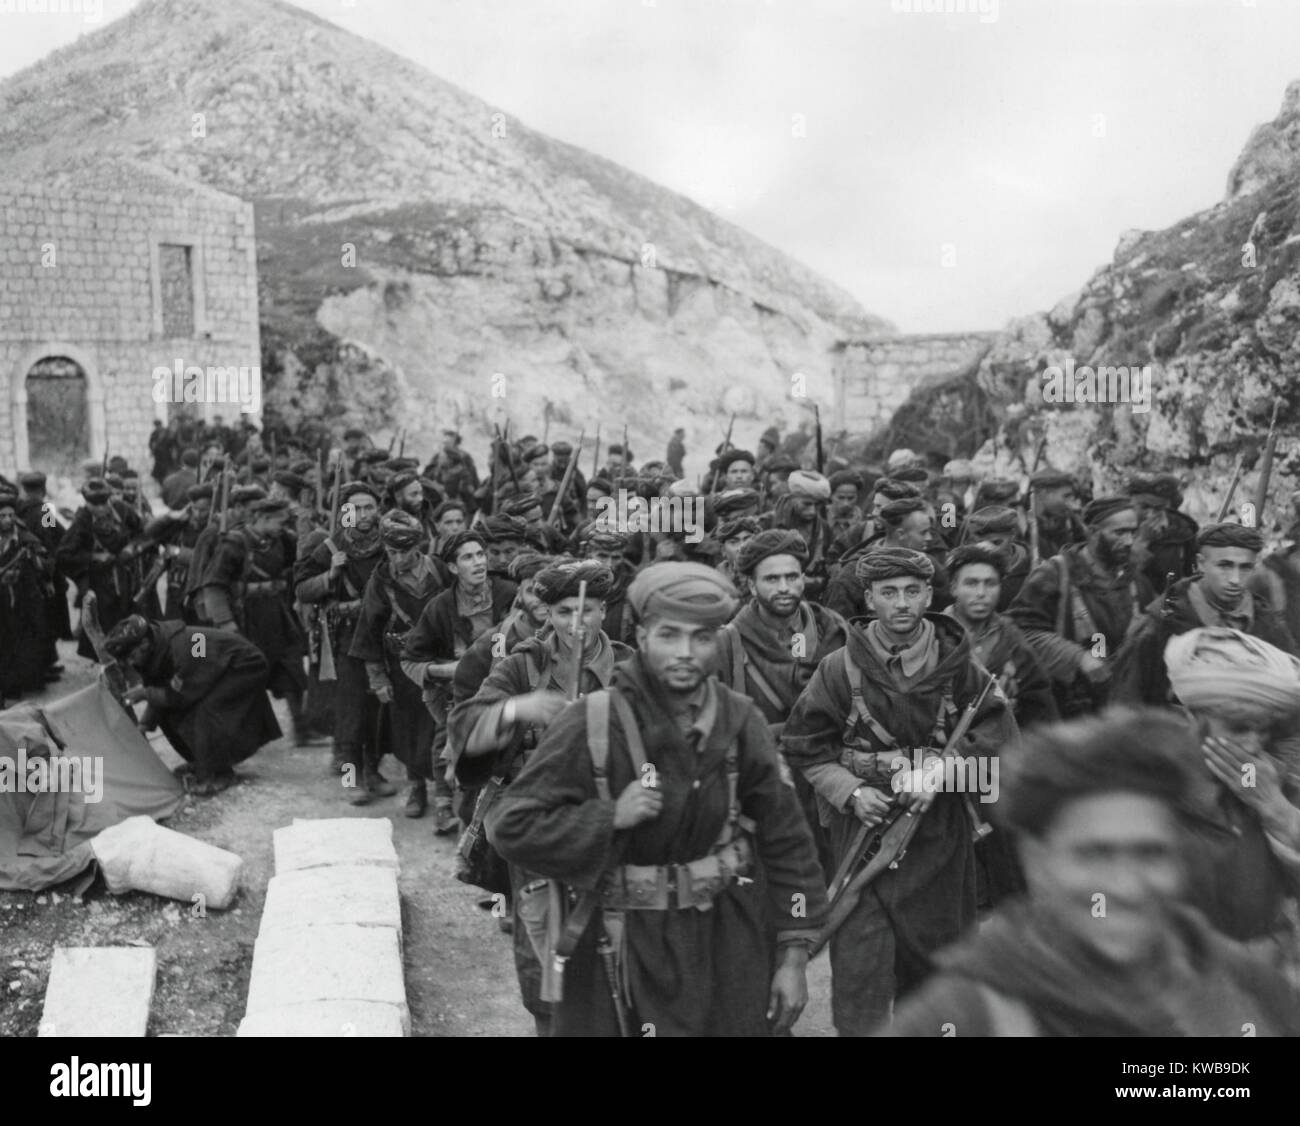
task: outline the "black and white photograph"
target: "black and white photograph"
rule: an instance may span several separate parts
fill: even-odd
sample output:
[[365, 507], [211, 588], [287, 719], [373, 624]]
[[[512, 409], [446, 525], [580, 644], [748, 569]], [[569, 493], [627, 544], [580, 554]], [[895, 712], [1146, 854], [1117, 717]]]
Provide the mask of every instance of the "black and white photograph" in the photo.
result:
[[[919, 1057], [895, 1039], [1073, 1038], [1032, 1058], [1096, 1105], [1246, 1101], [1287, 1079], [1262, 1040], [1300, 1035], [1300, 8], [1293, 0], [0, 0], [0, 1038], [40, 1053], [18, 1097], [170, 1107], [168, 1040], [202, 1039], [230, 1073], [287, 1039], [326, 1068], [451, 1076], [386, 1039], [872, 1037], [886, 1074]], [[934, 1079], [936, 1106], [961, 1106], [961, 1081]], [[1000, 1057], [968, 1046], [964, 1068]]]

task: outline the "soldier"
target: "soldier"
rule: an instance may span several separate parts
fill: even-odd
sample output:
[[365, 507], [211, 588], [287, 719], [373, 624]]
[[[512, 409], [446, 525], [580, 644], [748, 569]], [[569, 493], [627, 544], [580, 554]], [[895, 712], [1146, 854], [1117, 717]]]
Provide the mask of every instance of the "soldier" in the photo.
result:
[[[249, 507], [254, 503], [265, 498], [265, 491], [259, 486], [236, 486], [230, 485], [226, 499], [228, 512], [222, 514], [214, 513], [208, 524], [196, 538], [182, 596], [183, 605], [187, 607], [186, 618], [192, 618], [200, 623], [210, 624], [213, 618], [206, 604], [203, 581], [222, 535], [221, 524], [224, 517], [227, 529], [237, 526], [247, 519]], [[219, 494], [220, 482], [207, 485], [213, 490], [214, 506]]]
[[1014, 509], [1001, 505], [988, 505], [971, 514], [967, 519], [960, 537], [961, 544], [982, 543], [990, 545], [1001, 556], [1003, 571], [997, 610], [1001, 614], [1007, 610], [1023, 586], [1031, 569], [1031, 551], [1021, 540], [1021, 527], [1019, 513]]
[[49, 623], [46, 607], [53, 563], [40, 540], [30, 532], [18, 517], [18, 495], [13, 490], [0, 485], [0, 706], [5, 706], [26, 692], [40, 692], [45, 686], [50, 642], [47, 635]]
[[773, 510], [772, 527], [798, 532], [804, 539], [809, 555], [805, 571], [806, 594], [810, 601], [824, 602], [829, 578], [828, 552], [831, 546], [831, 530], [822, 512], [831, 496], [830, 481], [822, 474], [810, 471], [796, 470], [787, 479], [788, 493], [778, 499]]
[[1196, 522], [1178, 510], [1183, 500], [1177, 477], [1171, 474], [1135, 474], [1129, 479], [1127, 492], [1138, 518], [1139, 530], [1134, 547], [1134, 565], [1148, 580], [1157, 593], [1163, 593], [1171, 573], [1179, 580], [1193, 574], [1198, 526]]
[[1185, 832], [1179, 813], [1190, 790], [1197, 744], [1178, 717], [1147, 711], [1117, 710], [1106, 715], [1040, 729], [1008, 764], [1000, 806], [1017, 837], [1029, 890], [1027, 899], [1008, 905], [961, 944], [937, 956], [938, 973], [900, 1007], [886, 1036], [1017, 1036], [1124, 1037], [1300, 1035], [1294, 988], [1281, 976], [1209, 928], [1202, 917], [1180, 903], [1186, 885]]
[[1170, 688], [1163, 658], [1169, 638], [1199, 627], [1224, 627], [1237, 629], [1292, 654], [1297, 654], [1296, 642], [1288, 630], [1284, 617], [1263, 598], [1247, 589], [1264, 542], [1258, 530], [1230, 523], [1209, 524], [1196, 537], [1198, 575], [1177, 581], [1151, 603], [1139, 628], [1126, 640], [1116, 659], [1110, 699], [1121, 702], [1168, 705]]
[[667, 448], [665, 459], [669, 468], [676, 477], [680, 478], [684, 476], [683, 462], [686, 452], [684, 443], [685, 429], [679, 427], [674, 430]]
[[754, 454], [747, 450], [733, 449], [727, 451], [719, 458], [717, 471], [721, 476], [721, 489], [750, 489], [754, 487], [755, 479], [754, 467], [756, 460]]
[[827, 553], [833, 563], [860, 534], [865, 520], [860, 505], [863, 483], [860, 475], [850, 470], [843, 470], [830, 476], [831, 500], [828, 520], [833, 544]]
[[145, 527], [145, 537], [157, 546], [166, 560], [166, 600], [163, 618], [167, 620], [182, 620], [197, 625], [192, 601], [187, 603], [184, 596], [197, 542], [210, 523], [213, 494], [212, 485], [194, 485], [188, 490], [186, 507], [178, 514], [168, 511]]
[[250, 503], [246, 520], [231, 525], [219, 541], [200, 583], [207, 612], [215, 628], [238, 632], [254, 644], [265, 657], [270, 670], [266, 686], [274, 697], [286, 699], [299, 745], [309, 741], [301, 710], [306, 681], [303, 665], [305, 643], [299, 623], [291, 608], [296, 542], [285, 528], [290, 509], [286, 501], [265, 498]]
[[502, 506], [503, 515], [521, 520], [524, 525], [524, 541], [535, 549], [547, 553], [556, 553], [565, 550], [565, 538], [558, 528], [544, 522], [542, 499], [535, 493], [525, 493], [505, 501]]
[[[113, 501], [110, 488], [102, 478], [91, 478], [81, 489], [87, 504], [76, 512], [56, 551], [56, 564], [77, 586], [76, 606], [80, 607], [88, 590], [96, 594], [100, 624], [106, 631], [132, 612], [133, 599], [139, 583], [136, 542], [143, 530], [138, 516], [125, 506]], [[89, 637], [82, 629], [77, 653], [89, 660], [97, 659]]]
[[[824, 604], [848, 620], [863, 614], [865, 589], [857, 568], [861, 560], [874, 551], [884, 549], [903, 549], [929, 553], [936, 545], [933, 513], [926, 501], [918, 496], [888, 502], [880, 511], [879, 521], [884, 530], [882, 537], [843, 558], [838, 571], [830, 583], [825, 595]], [[947, 574], [936, 568], [932, 575], [938, 578], [930, 585], [946, 592]]]
[[[638, 619], [637, 654], [615, 668], [612, 686], [560, 712], [524, 769], [487, 819], [489, 837], [509, 863], [581, 890], [555, 945], [563, 961], [563, 996], [554, 1007], [553, 1036], [642, 1034], [648, 1025], [656, 1035], [763, 1035], [787, 1032], [806, 1004], [806, 960], [826, 908], [824, 889], [808, 829], [765, 726], [749, 700], [725, 688], [708, 675], [716, 652], [716, 630], [736, 609], [735, 591], [715, 570], [689, 563], [665, 563], [642, 570], [628, 592]], [[544, 887], [531, 895], [558, 907], [561, 895]], [[522, 901], [519, 916], [547, 925]], [[618, 949], [625, 955], [621, 970], [610, 963]]]
[[452, 428], [442, 431], [443, 448], [423, 471], [422, 476], [433, 480], [442, 485], [448, 496], [454, 496], [464, 501], [479, 487], [479, 477], [473, 458], [461, 448], [461, 434]]
[[[435, 596], [426, 606], [405, 639], [400, 656], [402, 670], [422, 692], [422, 697], [439, 728], [435, 751], [435, 771], [439, 768], [446, 741], [446, 724], [452, 695], [451, 686], [460, 662], [474, 642], [506, 617], [518, 589], [511, 580], [489, 575], [486, 542], [480, 533], [466, 530], [451, 540], [443, 550], [443, 559], [453, 578], [453, 585]], [[450, 800], [441, 805], [435, 803], [435, 833], [441, 835], [455, 830], [455, 821]]]
[[442, 501], [440, 492], [436, 501], [429, 497], [429, 488], [436, 488], [431, 481], [427, 485], [409, 468], [396, 473], [389, 483], [388, 492], [392, 499], [392, 507], [403, 511], [415, 518], [422, 528], [424, 539], [424, 551], [430, 551], [438, 535], [435, 513]]
[[634, 638], [634, 627], [626, 600], [627, 589], [634, 576], [634, 570], [626, 555], [629, 536], [601, 523], [588, 526], [578, 539], [578, 548], [583, 557], [608, 567], [612, 575], [611, 585], [605, 596], [604, 631], [615, 641], [631, 645]]
[[603, 471], [600, 475], [610, 481], [616, 481], [621, 477], [635, 472], [631, 459], [632, 455], [630, 449], [625, 451], [622, 444], [615, 443], [610, 445], [607, 450], [607, 458]]
[[356, 480], [360, 478], [363, 466], [362, 455], [369, 440], [364, 430], [358, 427], [350, 427], [345, 430], [343, 437], [342, 458], [347, 464], [349, 479]]
[[489, 574], [498, 578], [507, 579], [509, 563], [517, 553], [525, 549], [526, 541], [526, 525], [522, 519], [504, 515], [495, 515], [482, 520], [481, 527], [487, 558]]
[[[548, 725], [571, 698], [609, 686], [615, 663], [631, 657], [633, 650], [610, 639], [602, 629], [605, 600], [614, 578], [608, 568], [596, 562], [555, 562], [538, 572], [534, 580], [535, 596], [546, 609], [550, 628], [540, 638], [523, 642], [495, 666], [474, 696], [457, 704], [449, 718], [449, 740], [459, 751], [455, 764], [459, 782], [467, 788], [481, 788], [494, 776], [509, 782], [517, 776]], [[516, 967], [525, 1006], [535, 1019], [539, 1036], [550, 1032], [550, 1005], [541, 1000], [541, 965], [524, 921], [516, 918], [513, 927]], [[530, 873], [512, 864], [509, 871], [513, 905], [519, 907], [521, 890], [533, 879]], [[580, 589], [586, 583], [582, 619], [578, 618]], [[488, 810], [475, 810], [481, 821]]]
[[[738, 552], [737, 567], [754, 596], [718, 634], [717, 677], [731, 689], [749, 697], [762, 714], [779, 749], [783, 728], [797, 698], [807, 685], [821, 660], [845, 644], [848, 625], [841, 616], [805, 598], [804, 568], [809, 557], [806, 544], [797, 532], [775, 529], [754, 534]], [[829, 842], [820, 821], [814, 792], [802, 773], [793, 777], [828, 884], [833, 872]]]
[[1135, 512], [1127, 497], [1103, 497], [1090, 503], [1083, 516], [1090, 536], [1084, 545], [1068, 545], [1056, 556], [1041, 563], [1031, 573], [1007, 614], [1023, 630], [1052, 680], [1060, 714], [1066, 719], [1100, 707], [1105, 702], [1114, 659], [1128, 634], [1141, 624], [1142, 610], [1154, 596], [1149, 582], [1131, 567], [1131, 552], [1138, 525]]
[[1087, 531], [1077, 512], [1077, 484], [1071, 475], [1053, 470], [1042, 470], [1030, 478], [1030, 502], [1037, 526], [1037, 563], [1057, 555], [1069, 544], [1083, 544], [1087, 538]]
[[894, 501], [909, 499], [921, 499], [921, 493], [915, 486], [882, 477], [874, 486], [870, 513], [860, 527], [857, 532], [844, 537], [837, 557], [832, 568], [832, 581], [845, 567], [851, 575], [857, 560], [862, 554], [884, 538], [887, 532], [881, 513], [886, 505]]
[[19, 480], [23, 494], [17, 509], [17, 516], [30, 533], [38, 539], [53, 571], [48, 594], [44, 595], [46, 615], [45, 638], [45, 675], [47, 680], [54, 681], [62, 675], [63, 667], [59, 662], [56, 641], [73, 639], [67, 599], [67, 579], [54, 564], [55, 555], [67, 524], [46, 496], [46, 475], [38, 471], [21, 474]]
[[364, 660], [350, 655], [362, 607], [362, 597], [372, 573], [385, 555], [379, 529], [379, 499], [376, 490], [362, 481], [342, 485], [339, 492], [340, 512], [339, 525], [332, 539], [326, 530], [313, 533], [305, 543], [303, 556], [294, 569], [295, 593], [300, 603], [320, 605], [317, 621], [323, 666], [332, 659], [337, 677], [332, 686], [334, 718], [333, 763], [347, 775], [348, 800], [355, 805], [367, 804], [372, 798], [392, 796], [398, 791], [378, 770], [382, 758], [380, 701], [370, 693]]
[[963, 709], [976, 700], [987, 679], [970, 659], [970, 642], [958, 621], [927, 611], [932, 599], [933, 560], [921, 552], [890, 547], [865, 555], [857, 565], [875, 619], [850, 629], [846, 645], [824, 659], [793, 709], [782, 740], [791, 767], [803, 771], [817, 794], [822, 821], [827, 826], [837, 868], [847, 860], [859, 825], [876, 826], [897, 809], [924, 816], [907, 850], [906, 862], [881, 874], [862, 895], [830, 942], [833, 1020], [840, 1035], [864, 1035], [888, 1018], [893, 1002], [919, 983], [929, 970], [931, 955], [974, 925], [977, 884], [966, 793], [923, 788], [916, 777], [934, 770], [945, 749], [964, 755], [968, 764], [991, 758], [1013, 733], [1003, 703], [996, 695], [987, 696], [968, 732], [969, 745], [945, 747]]
[[[405, 766], [409, 788], [403, 813], [409, 818], [423, 817], [428, 805], [427, 784], [432, 780], [444, 799], [450, 799], [450, 789], [444, 778], [434, 773], [432, 755], [436, 726], [416, 686], [401, 672], [400, 655], [404, 639], [430, 600], [444, 588], [439, 573], [423, 550], [425, 532], [418, 520], [408, 512], [393, 509], [381, 518], [379, 528], [385, 556], [371, 572], [363, 593], [360, 617], [347, 655], [364, 663], [370, 691], [388, 709], [392, 753]], [[369, 796], [369, 790], [360, 786], [357, 793]]]
[[192, 768], [191, 794], [210, 797], [237, 782], [233, 767], [282, 734], [266, 695], [270, 670], [264, 654], [246, 637], [210, 626], [189, 625], [178, 621], [154, 622], [134, 614], [116, 625], [105, 639], [106, 653], [138, 670], [142, 683], [128, 690], [125, 701], [132, 704], [143, 700], [147, 705], [140, 727], [147, 732], [160, 726], [174, 749]]

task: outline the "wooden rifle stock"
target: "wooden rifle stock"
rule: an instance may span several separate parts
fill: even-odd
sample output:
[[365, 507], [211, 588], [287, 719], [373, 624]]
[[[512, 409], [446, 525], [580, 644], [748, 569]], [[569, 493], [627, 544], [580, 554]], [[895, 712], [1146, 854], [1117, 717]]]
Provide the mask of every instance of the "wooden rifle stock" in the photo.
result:
[[1263, 528], [1263, 517], [1275, 454], [1277, 421], [1281, 400], [1275, 399], [1264, 451], [1260, 467], [1260, 474], [1254, 495], [1254, 506], [1255, 528]]

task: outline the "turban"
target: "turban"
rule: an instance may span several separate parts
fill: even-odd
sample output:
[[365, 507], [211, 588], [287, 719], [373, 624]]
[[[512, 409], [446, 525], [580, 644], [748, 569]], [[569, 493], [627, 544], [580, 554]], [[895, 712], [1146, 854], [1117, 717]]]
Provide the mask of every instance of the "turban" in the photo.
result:
[[188, 502], [193, 502], [201, 500], [212, 500], [214, 495], [214, 490], [212, 484], [197, 484], [188, 488], [186, 494]]
[[527, 525], [523, 520], [513, 516], [501, 515], [488, 517], [482, 521], [482, 528], [485, 535], [491, 540], [510, 539], [524, 539], [527, 531]]
[[13, 490], [0, 486], [0, 509], [9, 508], [15, 510], [18, 502], [18, 494]]
[[719, 627], [731, 619], [739, 604], [737, 591], [727, 578], [715, 570], [702, 564], [689, 562], [663, 562], [650, 565], [639, 573], [628, 588], [627, 599], [639, 622], [643, 623], [653, 616], [665, 616], [692, 622], [704, 627]]
[[228, 497], [230, 504], [248, 504], [265, 498], [266, 494], [265, 490], [259, 485], [239, 485], [231, 488]]
[[389, 492], [394, 497], [408, 486], [418, 481], [419, 477], [415, 471], [407, 469], [395, 474], [388, 483]]
[[301, 476], [296, 473], [289, 471], [278, 471], [273, 476], [272, 480], [276, 483], [295, 491], [303, 489], [307, 486], [307, 481]]
[[758, 534], [763, 530], [760, 520], [753, 516], [745, 516], [719, 522], [717, 527], [715, 537], [719, 543], [725, 543], [743, 533]]
[[695, 486], [688, 483], [685, 478], [671, 482], [667, 489], [669, 497], [685, 498], [699, 494], [699, 489]]
[[111, 496], [111, 491], [106, 481], [98, 477], [93, 477], [82, 486], [81, 492], [86, 501], [91, 504], [101, 504], [107, 502]]
[[417, 519], [404, 511], [396, 509], [383, 514], [380, 521], [380, 536], [384, 546], [399, 550], [406, 550], [416, 545], [424, 537], [424, 529]]
[[539, 599], [548, 605], [553, 605], [567, 598], [579, 596], [581, 582], [587, 582], [587, 599], [602, 601], [608, 597], [614, 585], [614, 575], [612, 570], [604, 564], [589, 560], [552, 563], [537, 573], [534, 580], [534, 592]]
[[737, 567], [742, 574], [751, 574], [759, 562], [771, 556], [786, 554], [796, 557], [802, 566], [807, 564], [809, 557], [808, 549], [804, 538], [798, 532], [781, 529], [770, 529], [757, 534], [740, 549], [737, 559]]
[[282, 498], [270, 498], [264, 497], [253, 502], [250, 506], [250, 513], [255, 516], [260, 515], [272, 515], [288, 511], [290, 507], [290, 502]]
[[521, 517], [526, 513], [542, 507], [542, 500], [536, 493], [525, 493], [504, 502], [501, 509], [502, 514], [508, 517]]
[[588, 490], [595, 489], [611, 496], [613, 491], [613, 486], [609, 478], [601, 475], [595, 475], [588, 483]]
[[551, 451], [555, 456], [572, 454], [573, 450], [572, 444], [562, 440], [558, 440], [551, 444]]
[[594, 522], [584, 530], [580, 537], [580, 544], [585, 548], [594, 548], [607, 551], [621, 551], [627, 546], [628, 536], [611, 526]]
[[929, 474], [922, 466], [908, 466], [897, 470], [890, 475], [893, 480], [912, 484], [929, 483]]
[[31, 471], [22, 474], [19, 479], [19, 483], [25, 488], [31, 489], [45, 486], [47, 481], [46, 475], [39, 471]]
[[1170, 683], [1179, 700], [1190, 709], [1229, 712], [1243, 708], [1280, 717], [1300, 710], [1300, 661], [1266, 642], [1233, 629], [1214, 627], [1194, 629], [1170, 638], [1164, 653]]
[[829, 500], [831, 491], [829, 480], [821, 474], [811, 471], [798, 470], [791, 472], [788, 481], [789, 492], [791, 496], [809, 498], [819, 502]]
[[879, 548], [862, 555], [856, 564], [855, 576], [866, 584], [907, 576], [919, 578], [926, 582], [931, 582], [935, 569], [933, 561], [923, 553], [903, 548]]
[[943, 477], [950, 479], [974, 479], [975, 473], [974, 467], [971, 461], [964, 459], [954, 459], [946, 463], [943, 469]]
[[110, 472], [104, 479], [105, 483], [112, 489], [122, 489], [123, 485], [122, 477], [118, 474]]
[[133, 614], [119, 621], [110, 631], [105, 638], [104, 647], [107, 654], [115, 658], [123, 657], [149, 636], [149, 626], [145, 618], [137, 614]]
[[272, 467], [269, 459], [260, 458], [252, 460], [250, 466], [251, 472], [256, 473], [265, 473]]
[[304, 477], [309, 474], [314, 474], [318, 467], [317, 463], [308, 459], [304, 459], [293, 462], [290, 466], [290, 471]]
[[887, 469], [892, 475], [893, 471], [915, 464], [916, 458], [914, 451], [906, 448], [900, 448], [890, 453], [887, 462]]
[[400, 472], [419, 468], [419, 464], [417, 460], [410, 458], [401, 457], [397, 458], [392, 458], [387, 461], [387, 467], [395, 472]]
[[799, 469], [799, 462], [787, 454], [777, 453], [764, 460], [763, 470], [768, 473], [787, 472], [792, 472]]
[[1077, 483], [1069, 473], [1053, 470], [1043, 470], [1032, 475], [1030, 479], [1030, 486], [1032, 490], [1041, 490], [1054, 489], [1066, 487], [1075, 488]]
[[749, 451], [740, 449], [732, 449], [722, 455], [718, 460], [718, 471], [724, 474], [731, 465], [737, 462], [747, 462], [752, 469], [756, 461], [755, 455]]
[[926, 503], [921, 497], [910, 497], [891, 501], [880, 509], [880, 516], [890, 527], [897, 527], [912, 513], [924, 511], [928, 508]]
[[984, 564], [994, 568], [1002, 579], [1005, 575], [1007, 560], [1001, 552], [994, 548], [992, 544], [983, 542], [964, 545], [957, 548], [948, 555], [946, 565], [949, 575], [954, 582], [961, 567], [974, 564]]
[[967, 530], [970, 535], [977, 537], [995, 534], [1015, 533], [1019, 531], [1019, 519], [1015, 510], [1009, 507], [996, 505], [988, 505], [971, 514], [967, 522]]
[[776, 427], [770, 427], [763, 432], [759, 440], [766, 443], [775, 449], [780, 443], [780, 433]]
[[1129, 478], [1126, 491], [1129, 497], [1151, 507], [1156, 507], [1177, 509], [1183, 500], [1177, 476], [1171, 474], [1149, 473], [1137, 473]]
[[1241, 548], [1258, 553], [1263, 549], [1263, 538], [1260, 532], [1256, 529], [1237, 524], [1224, 522], [1208, 525], [1201, 529], [1196, 538], [1197, 548], [1212, 547], [1228, 547]]
[[351, 427], [344, 431], [344, 440], [364, 439], [366, 435], [365, 431], [357, 427]]
[[478, 532], [468, 530], [459, 533], [450, 539], [442, 548], [440, 554], [443, 561], [450, 564], [454, 563], [458, 554], [467, 543], [475, 543], [485, 549], [484, 539]]
[[537, 444], [523, 452], [522, 456], [523, 462], [530, 462], [546, 456], [551, 452], [549, 447], [544, 444]]
[[719, 517], [726, 517], [750, 508], [756, 509], [760, 500], [759, 492], [745, 488], [725, 491], [717, 496], [714, 501], [714, 512]]
[[1083, 513], [1083, 522], [1087, 527], [1092, 528], [1097, 526], [1117, 513], [1133, 509], [1133, 503], [1130, 498], [1121, 496], [1109, 496], [1095, 499], [1088, 504]]
[[552, 565], [555, 561], [555, 557], [534, 551], [529, 550], [520, 552], [513, 557], [507, 567], [507, 573], [510, 579], [518, 583], [531, 579], [546, 567]]
[[363, 494], [374, 500], [376, 504], [380, 504], [380, 497], [377, 491], [370, 485], [363, 482], [350, 482], [342, 487], [339, 496], [344, 503], [348, 502], [352, 497]]
[[385, 450], [374, 449], [364, 452], [360, 455], [358, 460], [365, 464], [373, 467], [388, 460], [388, 455]]
[[832, 492], [842, 486], [849, 485], [860, 491], [863, 487], [863, 480], [859, 474], [850, 470], [842, 470], [830, 475], [829, 482]]
[[915, 486], [888, 478], [883, 478], [877, 484], [872, 493], [885, 497], [887, 501], [892, 501], [921, 496], [920, 492]]
[[1020, 488], [1019, 483], [1014, 480], [1003, 478], [994, 478], [982, 482], [978, 487], [976, 499], [976, 507], [991, 504], [1005, 503], [1013, 501], [1019, 496]]

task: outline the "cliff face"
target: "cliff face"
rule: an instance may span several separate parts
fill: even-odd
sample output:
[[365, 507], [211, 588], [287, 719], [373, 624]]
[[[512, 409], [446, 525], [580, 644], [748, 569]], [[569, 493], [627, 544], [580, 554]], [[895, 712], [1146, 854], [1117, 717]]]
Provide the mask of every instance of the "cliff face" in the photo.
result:
[[[605, 442], [626, 408], [636, 455], [658, 454], [675, 424], [688, 427], [688, 445], [701, 452], [719, 441], [717, 417], [734, 410], [755, 426], [802, 416], [790, 397], [790, 374], [804, 372], [810, 396], [828, 401], [834, 342], [890, 328], [815, 273], [695, 204], [592, 154], [549, 138], [393, 53], [277, 0], [148, 0], [125, 17], [0, 84], [0, 144], [14, 173], [57, 182], [59, 172], [117, 156], [158, 167], [251, 200], [256, 207], [264, 365], [274, 385], [267, 401], [288, 415], [337, 415], [382, 429], [407, 426], [418, 449], [431, 448], [435, 427], [457, 421], [472, 434], [509, 415], [518, 431], [541, 431], [546, 412], [562, 430], [603, 419]], [[346, 411], [340, 397], [352, 392], [357, 406]]]
[[[1125, 233], [1111, 262], [1049, 313], [1025, 318], [1008, 326], [980, 367], [978, 383], [1005, 416], [999, 437], [981, 450], [980, 463], [1013, 472], [1030, 463], [1042, 437], [1046, 436], [1045, 460], [1055, 468], [1091, 473], [1098, 492], [1114, 489], [1136, 468], [1172, 466], [1184, 476], [1189, 510], [1201, 517], [1215, 513], [1240, 451], [1246, 451], [1246, 472], [1236, 498], [1238, 505], [1253, 494], [1257, 478], [1254, 468], [1276, 399], [1281, 399], [1278, 433], [1293, 436], [1300, 425], [1300, 285], [1300, 83], [1291, 84], [1277, 120], [1256, 130], [1231, 172], [1226, 200], [1164, 231]], [[1053, 370], [1085, 367], [1150, 368], [1149, 410], [1134, 402], [1046, 402]], [[1296, 488], [1300, 466], [1300, 439], [1281, 437], [1263, 524], [1271, 529], [1290, 512], [1285, 495]]]

